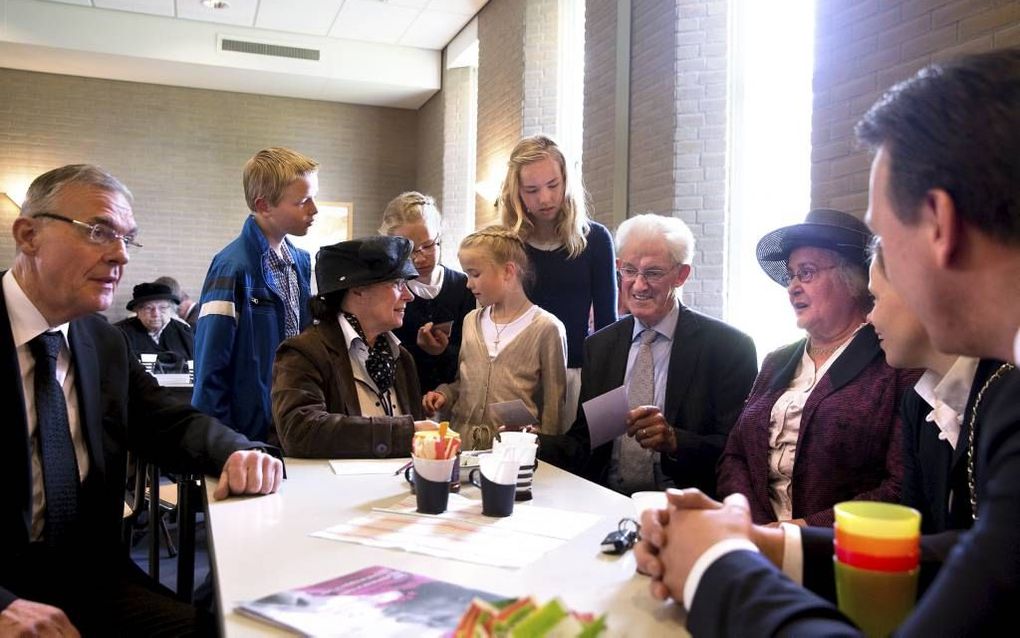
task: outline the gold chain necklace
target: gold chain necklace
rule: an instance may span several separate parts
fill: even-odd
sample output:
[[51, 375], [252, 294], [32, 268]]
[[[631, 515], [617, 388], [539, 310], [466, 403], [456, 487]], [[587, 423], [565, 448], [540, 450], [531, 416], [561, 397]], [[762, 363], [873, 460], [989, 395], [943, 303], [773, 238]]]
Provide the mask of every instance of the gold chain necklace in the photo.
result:
[[519, 315], [510, 315], [510, 320], [506, 323], [502, 324], [502, 328], [497, 322], [494, 315], [494, 309], [490, 309], [490, 319], [492, 320], [495, 332], [495, 336], [493, 344], [495, 352], [498, 352], [502, 334], [515, 320], [519, 318]]
[[997, 380], [1015, 368], [1012, 364], [1004, 363], [986, 380], [976, 397], [971, 413], [969, 423], [967, 461], [968, 487], [973, 520], [977, 522], [977, 492], [975, 474], [975, 444], [976, 416], [986, 390]]

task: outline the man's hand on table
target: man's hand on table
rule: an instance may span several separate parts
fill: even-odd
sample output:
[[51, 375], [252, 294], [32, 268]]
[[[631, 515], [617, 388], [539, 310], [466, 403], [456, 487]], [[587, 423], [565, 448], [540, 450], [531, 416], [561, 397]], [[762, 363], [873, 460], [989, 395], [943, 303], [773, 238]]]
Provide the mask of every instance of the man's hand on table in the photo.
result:
[[224, 465], [218, 484], [213, 494], [214, 500], [222, 500], [231, 495], [252, 494], [267, 494], [276, 492], [279, 488], [283, 477], [283, 465], [280, 460], [269, 454], [256, 450], [239, 450], [231, 454]]

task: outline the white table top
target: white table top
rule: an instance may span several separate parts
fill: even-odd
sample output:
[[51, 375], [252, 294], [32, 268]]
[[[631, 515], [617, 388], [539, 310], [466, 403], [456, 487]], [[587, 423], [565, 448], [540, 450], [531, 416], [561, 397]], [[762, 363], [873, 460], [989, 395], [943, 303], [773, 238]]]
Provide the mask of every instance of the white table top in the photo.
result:
[[[606, 613], [610, 636], [685, 636], [682, 607], [653, 600], [648, 593], [648, 578], [636, 574], [632, 551], [619, 558], [600, 553], [600, 541], [625, 516], [634, 516], [630, 499], [547, 464], [539, 465], [534, 484], [534, 505], [594, 513], [604, 516], [592, 528], [522, 569], [506, 569], [311, 537], [311, 533], [368, 513], [373, 506], [392, 503], [409, 492], [403, 476], [336, 476], [325, 460], [286, 459], [288, 477], [276, 495], [212, 501], [216, 480], [207, 477], [207, 535], [216, 575], [224, 636], [284, 635], [279, 629], [231, 611], [237, 602], [251, 600], [289, 588], [312, 584], [377, 564], [419, 573], [433, 578], [509, 596], [531, 595], [543, 602], [557, 595], [575, 611]], [[460, 495], [479, 500], [478, 489], [465, 482]], [[529, 503], [516, 503], [515, 508], [529, 507]]]

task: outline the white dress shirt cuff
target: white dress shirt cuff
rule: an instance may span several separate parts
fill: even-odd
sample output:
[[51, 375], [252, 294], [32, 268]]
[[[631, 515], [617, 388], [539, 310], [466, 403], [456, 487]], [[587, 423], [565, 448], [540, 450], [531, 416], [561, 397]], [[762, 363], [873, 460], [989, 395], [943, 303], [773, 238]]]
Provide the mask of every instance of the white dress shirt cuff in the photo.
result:
[[803, 549], [801, 535], [801, 528], [797, 525], [790, 523], [781, 523], [780, 526], [784, 532], [784, 550], [781, 570], [792, 580], [799, 585], [803, 585]]
[[731, 538], [717, 542], [710, 547], [695, 561], [685, 584], [683, 594], [683, 603], [685, 608], [690, 610], [696, 590], [704, 573], [716, 560], [729, 553], [742, 550], [759, 551], [754, 543], [747, 539]]

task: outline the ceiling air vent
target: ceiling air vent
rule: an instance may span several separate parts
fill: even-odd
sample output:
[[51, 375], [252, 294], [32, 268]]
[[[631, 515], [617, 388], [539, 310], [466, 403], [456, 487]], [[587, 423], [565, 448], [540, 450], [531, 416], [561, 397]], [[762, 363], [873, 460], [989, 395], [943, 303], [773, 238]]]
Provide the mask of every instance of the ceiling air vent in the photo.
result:
[[223, 38], [220, 41], [220, 50], [227, 51], [286, 58], [316, 61], [320, 61], [320, 50], [305, 48], [233, 39]]

